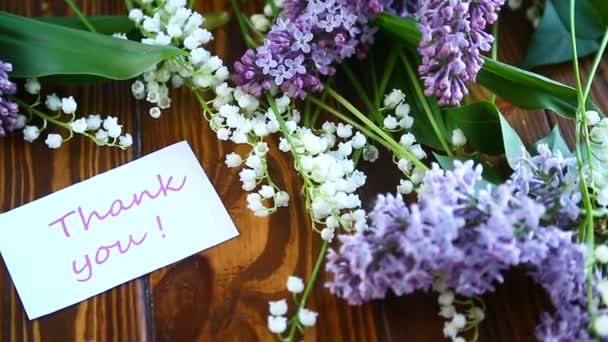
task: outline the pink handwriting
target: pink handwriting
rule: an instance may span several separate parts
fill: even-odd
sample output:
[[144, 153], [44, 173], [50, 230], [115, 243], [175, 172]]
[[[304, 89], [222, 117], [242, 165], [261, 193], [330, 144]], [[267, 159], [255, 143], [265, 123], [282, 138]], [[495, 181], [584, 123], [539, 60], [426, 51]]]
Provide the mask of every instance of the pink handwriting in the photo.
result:
[[83, 228], [86, 232], [90, 228], [94, 220], [102, 221], [110, 217], [116, 217], [134, 207], [140, 206], [146, 196], [150, 200], [154, 200], [162, 196], [166, 197], [171, 192], [178, 192], [182, 190], [185, 185], [187, 177], [185, 176], [179, 186], [172, 186], [174, 177], [172, 176], [165, 180], [159, 175], [156, 175], [160, 186], [156, 192], [152, 192], [146, 189], [138, 193], [133, 194], [131, 201], [126, 204], [120, 199], [114, 200], [108, 209], [102, 214], [94, 209], [90, 213], [86, 214], [81, 205], [75, 210], [70, 211], [48, 225], [50, 227], [60, 224], [64, 234], [68, 238], [71, 236], [68, 227], [67, 218], [77, 213]]

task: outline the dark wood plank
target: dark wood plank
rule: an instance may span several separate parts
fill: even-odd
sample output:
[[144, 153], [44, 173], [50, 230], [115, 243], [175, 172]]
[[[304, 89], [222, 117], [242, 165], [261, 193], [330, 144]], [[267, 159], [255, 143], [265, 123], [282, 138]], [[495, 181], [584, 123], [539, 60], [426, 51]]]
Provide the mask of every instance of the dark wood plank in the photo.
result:
[[[0, 337], [5, 341], [138, 341], [146, 339], [148, 329], [145, 317], [144, 284], [142, 280], [133, 281], [81, 303], [34, 321], [28, 320], [4, 266], [0, 274], [0, 292], [2, 299], [0, 310]], [[1, 142], [0, 157], [3, 167], [0, 171], [0, 210], [6, 211], [122, 164], [134, 158], [134, 150], [126, 151], [98, 147], [92, 142], [77, 137], [58, 150], [49, 150], [42, 140], [33, 145], [24, 142], [21, 135], [17, 134]], [[126, 130], [136, 135], [133, 118], [134, 103], [130, 98], [129, 84], [112, 82], [102, 86], [74, 89], [61, 88], [55, 89], [63, 95], [73, 95], [78, 101], [78, 114], [85, 115], [91, 113], [118, 115]], [[0, 1], [0, 9], [27, 16], [71, 15], [63, 1], [42, 2], [32, 0], [28, 1]], [[102, 14], [125, 13], [123, 0], [107, 1], [77, 1], [86, 14]]]
[[[289, 207], [266, 219], [255, 217], [246, 207], [246, 193], [240, 189], [237, 172], [226, 168], [223, 162], [225, 154], [233, 150], [234, 144], [219, 142], [202, 117], [200, 108], [191, 94], [183, 92], [173, 95], [173, 106], [158, 120], [142, 115], [143, 150], [146, 154], [169, 144], [185, 139], [190, 143], [240, 231], [239, 237], [154, 273], [150, 277], [155, 323], [155, 335], [158, 341], [268, 341], [274, 338], [267, 328], [268, 301], [289, 296], [284, 285], [289, 274], [308, 278], [320, 246], [318, 234], [312, 233], [303, 200], [299, 196], [301, 184], [289, 157], [275, 149], [270, 158], [273, 176], [293, 196]], [[377, 339], [372, 307], [352, 308], [331, 296], [322, 286], [325, 279], [321, 278], [311, 298], [309, 307], [320, 312], [320, 320], [317, 326], [307, 334], [306, 341], [354, 341], [358, 340], [373, 341]], [[212, 50], [231, 66], [233, 61], [245, 51], [236, 21], [216, 32]], [[204, 12], [226, 9], [228, 1], [197, 1], [197, 10]]]

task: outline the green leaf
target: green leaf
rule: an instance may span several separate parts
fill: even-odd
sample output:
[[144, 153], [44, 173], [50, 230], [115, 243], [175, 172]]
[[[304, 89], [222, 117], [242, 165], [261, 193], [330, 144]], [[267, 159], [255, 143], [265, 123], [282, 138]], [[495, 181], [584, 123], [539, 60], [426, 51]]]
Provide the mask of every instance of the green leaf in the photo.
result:
[[11, 76], [19, 78], [38, 77], [52, 75], [91, 75], [120, 80], [136, 77], [160, 61], [187, 53], [172, 46], [152, 46], [84, 31], [46, 23], [36, 20], [0, 12], [0, 59], [13, 63], [14, 70]]
[[[576, 0], [575, 11], [575, 16], [576, 34], [577, 38], [590, 39], [600, 39], [602, 36], [604, 31], [601, 25], [593, 14], [593, 9], [587, 1], [577, 1]], [[551, 2], [561, 20], [570, 32], [570, 0], [547, 0], [547, 2]]]
[[[522, 65], [523, 68], [529, 69], [536, 66], [559, 63], [572, 60], [572, 50], [571, 35], [568, 12], [563, 13], [559, 12], [568, 9], [568, 1], [552, 0], [547, 0], [544, 13], [539, 25], [532, 37], [529, 45], [526, 57]], [[589, 7], [586, 2], [579, 2], [578, 6], [576, 6], [575, 21], [577, 25], [576, 31], [577, 35], [577, 53], [580, 58], [591, 54], [599, 49], [599, 40], [603, 33], [602, 28], [596, 23]], [[558, 3], [559, 7], [554, 6], [554, 2]]]
[[480, 159], [473, 155], [467, 156], [446, 156], [433, 153], [434, 157], [442, 168], [446, 170], [452, 170], [454, 167], [454, 161], [458, 160], [464, 162], [468, 160], [473, 160], [477, 164], [481, 164], [483, 167], [483, 171], [482, 176], [486, 183], [481, 185], [484, 187], [487, 183], [498, 184], [502, 183], [504, 179], [496, 167], [489, 163]]
[[[574, 119], [578, 102], [576, 90], [546, 77], [486, 58], [484, 56], [484, 64], [477, 78], [477, 82], [504, 99], [520, 107], [527, 109], [549, 109], [566, 118]], [[415, 50], [420, 40], [420, 33], [411, 20], [405, 20], [385, 12], [378, 16], [376, 23], [380, 28], [391, 35], [411, 50]], [[597, 110], [592, 102], [588, 101], [587, 108]]]
[[[135, 29], [134, 23], [126, 16], [87, 16], [86, 18], [97, 31], [97, 32], [102, 34], [111, 35], [114, 33], [129, 33]], [[35, 19], [43, 22], [81, 30], [88, 30], [79, 18], [75, 16], [58, 16], [54, 17], [39, 17]]]
[[[134, 23], [126, 16], [87, 16], [86, 18], [97, 31], [99, 33], [110, 35], [114, 33], [131, 33], [135, 28]], [[38, 17], [34, 19], [48, 23], [83, 30], [88, 30], [79, 18], [75, 16], [56, 16], [52, 17]], [[206, 13], [203, 25], [206, 29], [211, 30], [226, 24], [230, 19], [228, 12], [223, 11], [221, 12], [216, 12]]]
[[608, 26], [608, 2], [605, 0], [587, 0], [587, 1], [589, 5], [592, 9], [592, 11], [598, 20], [604, 27]]
[[561, 152], [564, 156], [568, 157], [573, 155], [565, 141], [562, 136], [558, 125], [556, 125], [549, 134], [535, 143], [535, 147], [541, 144], [547, 144], [551, 150], [551, 151], [555, 152], [557, 151]]
[[505, 155], [508, 163], [512, 169], [515, 169], [518, 161], [522, 156], [525, 150], [525, 146], [517, 133], [511, 126], [502, 114], [499, 115], [502, 133]]
[[501, 138], [502, 133], [498, 110], [494, 104], [487, 102], [479, 102], [460, 107], [448, 108], [444, 109], [443, 112], [447, 127], [450, 132], [457, 128], [461, 129], [466, 137], [468, 143], [474, 147], [476, 151], [487, 154], [496, 155], [503, 153], [504, 149]]

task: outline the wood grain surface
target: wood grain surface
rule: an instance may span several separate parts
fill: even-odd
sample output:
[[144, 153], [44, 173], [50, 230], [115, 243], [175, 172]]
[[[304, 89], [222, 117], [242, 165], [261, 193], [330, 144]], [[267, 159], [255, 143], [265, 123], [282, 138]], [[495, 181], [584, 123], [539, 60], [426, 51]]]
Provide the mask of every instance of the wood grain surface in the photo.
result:
[[[232, 144], [218, 141], [205, 123], [194, 97], [186, 91], [173, 93], [172, 107], [156, 120], [147, 115], [148, 107], [131, 99], [128, 82], [112, 82], [99, 87], [53, 89], [59, 93], [73, 95], [79, 103], [79, 112], [116, 114], [134, 136], [135, 144], [128, 152], [98, 147], [85, 139], [74, 139], [58, 150], [49, 150], [42, 142], [28, 144], [18, 135], [3, 140], [0, 144], [0, 211], [6, 211], [181, 140], [188, 140], [240, 231], [239, 237], [73, 306], [35, 321], [28, 321], [4, 264], [0, 262], [0, 340], [8, 341], [272, 341], [273, 337], [267, 330], [268, 301], [286, 297], [285, 282], [288, 275], [308, 276], [320, 245], [318, 235], [312, 234], [302, 198], [298, 196], [302, 184], [287, 158], [271, 153], [270, 162], [275, 181], [292, 195], [291, 206], [266, 219], [255, 217], [246, 207], [245, 193], [240, 189], [237, 172], [226, 168], [223, 162], [225, 154], [234, 149]], [[359, 307], [352, 307], [330, 295], [322, 285], [325, 280], [322, 275], [308, 305], [320, 313], [319, 322], [306, 336], [305, 341], [442, 341], [441, 326], [435, 295], [426, 294], [391, 299]], [[541, 311], [550, 309], [544, 293], [518, 270], [509, 273], [505, 284], [499, 286], [496, 293], [486, 297], [487, 319], [481, 326], [480, 341], [534, 341], [534, 329]], [[536, 141], [558, 122], [567, 139], [572, 143], [572, 125], [549, 112], [521, 110], [499, 101], [502, 110], [527, 143]], [[505, 11], [501, 18], [500, 59], [513, 64], [521, 62], [532, 29], [522, 13]], [[61, 0], [0, 0], [0, 10], [29, 16], [74, 15]], [[245, 49], [235, 21], [217, 30], [211, 49], [230, 65]], [[397, 175], [388, 162], [378, 167], [366, 167], [370, 181], [363, 192], [368, 208], [377, 192], [393, 190]], [[85, 14], [125, 14], [123, 0], [79, 0], [78, 4]], [[607, 88], [608, 68], [604, 61], [591, 95], [602, 109], [608, 108]], [[570, 64], [541, 68], [542, 73], [568, 84], [573, 84]], [[195, 8], [203, 12], [228, 9], [228, 0], [198, 0]], [[582, 72], [588, 71], [590, 63], [585, 61]], [[250, 1], [250, 10], [255, 9], [255, 2]]]

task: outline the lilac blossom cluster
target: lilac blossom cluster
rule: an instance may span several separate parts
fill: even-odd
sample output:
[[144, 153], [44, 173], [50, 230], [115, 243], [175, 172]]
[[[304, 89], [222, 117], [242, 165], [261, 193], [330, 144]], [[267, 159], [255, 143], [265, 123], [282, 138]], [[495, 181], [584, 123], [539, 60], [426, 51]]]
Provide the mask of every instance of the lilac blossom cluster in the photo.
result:
[[499, 10], [506, 0], [423, 0], [417, 13], [420, 18], [419, 28], [422, 33], [422, 39], [418, 50], [422, 56], [422, 64], [418, 70], [425, 84], [425, 94], [429, 96], [436, 95], [440, 105], [458, 105], [462, 99], [468, 92], [465, 84], [474, 81], [483, 64], [481, 51], [489, 51], [494, 40], [492, 36], [485, 31], [486, 27], [497, 20]]
[[[287, 18], [278, 18], [261, 46], [254, 50], [249, 49], [235, 65], [236, 74], [234, 78], [235, 83], [247, 91], [257, 96], [264, 90], [277, 86], [294, 97], [305, 97], [307, 92], [323, 90], [322, 77], [333, 75], [335, 71], [335, 64], [355, 55], [362, 57], [366, 54], [367, 48], [373, 41], [374, 29], [368, 25], [369, 20], [384, 9], [384, 2], [392, 4], [394, 0], [288, 0], [283, 5], [283, 11]], [[403, 14], [410, 13], [412, 6], [407, 4], [412, 1], [405, 1], [403, 5], [396, 7]]]
[[439, 278], [458, 295], [470, 297], [493, 291], [495, 284], [503, 281], [504, 271], [515, 266], [524, 266], [539, 285], [547, 291], [555, 308], [554, 314], [544, 314], [536, 334], [542, 341], [586, 341], [590, 339], [587, 329], [591, 320], [587, 314], [587, 298], [585, 292], [585, 269], [586, 247], [573, 242], [573, 232], [558, 228], [556, 216], [565, 219], [559, 223], [564, 228], [575, 228], [579, 214], [577, 206], [580, 197], [575, 168], [571, 168], [573, 158], [565, 158], [558, 152], [552, 153], [546, 145], [539, 145], [537, 156], [522, 158], [516, 171], [506, 183], [498, 186], [482, 185], [482, 167], [470, 161], [464, 163], [456, 161], [453, 171], [444, 171], [436, 165], [426, 175], [419, 194], [420, 201], [407, 207], [400, 195], [380, 196], [373, 211], [369, 215], [372, 222], [370, 230], [338, 236], [342, 244], [339, 251], [330, 250], [326, 268], [335, 277], [327, 285], [333, 293], [355, 306], [369, 300], [384, 298], [389, 290], [400, 296], [419, 290], [430, 290]]
[[17, 104], [7, 99], [5, 95], [14, 95], [17, 90], [17, 85], [9, 80], [9, 74], [12, 70], [12, 64], [0, 61], [0, 137], [4, 137], [15, 129], [17, 125], [18, 109]]

